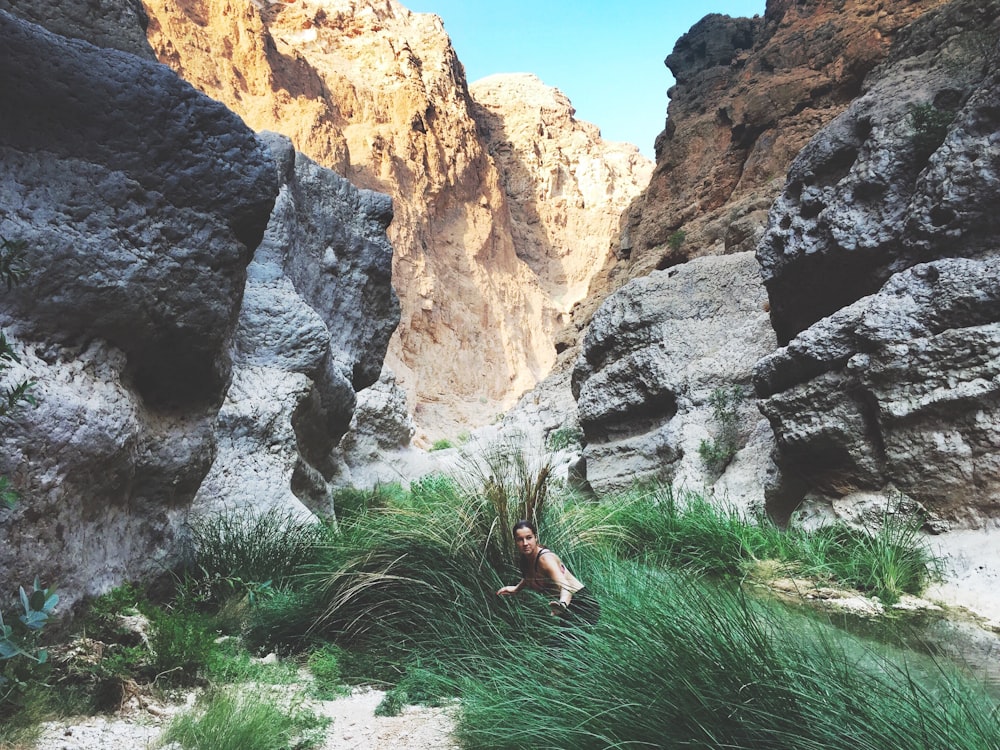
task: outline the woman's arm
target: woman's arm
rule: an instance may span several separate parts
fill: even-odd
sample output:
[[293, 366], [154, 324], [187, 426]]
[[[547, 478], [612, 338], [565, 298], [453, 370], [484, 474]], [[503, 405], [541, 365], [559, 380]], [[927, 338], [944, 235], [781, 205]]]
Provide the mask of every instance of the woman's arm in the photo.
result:
[[573, 590], [567, 577], [565, 568], [555, 553], [549, 553], [539, 558], [539, 566], [558, 588], [559, 592], [558, 602], [552, 602], [554, 609], [552, 614], [558, 614], [556, 607], [567, 608], [572, 600]]
[[517, 585], [509, 586], [505, 586], [498, 590], [496, 593], [501, 596], [512, 595], [516, 594], [521, 590], [522, 590], [525, 584], [525, 579], [522, 578]]

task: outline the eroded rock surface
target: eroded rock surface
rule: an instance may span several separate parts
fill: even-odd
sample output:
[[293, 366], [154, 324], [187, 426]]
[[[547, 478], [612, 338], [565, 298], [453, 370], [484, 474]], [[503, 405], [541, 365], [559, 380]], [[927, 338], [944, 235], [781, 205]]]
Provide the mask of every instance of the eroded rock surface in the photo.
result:
[[248, 269], [246, 290], [236, 332], [233, 381], [216, 420], [219, 451], [194, 503], [197, 513], [244, 507], [304, 513], [330, 514], [330, 483], [341, 483], [342, 468], [332, 454], [354, 418], [357, 391], [376, 384], [389, 339], [399, 318], [399, 303], [390, 283], [392, 251], [385, 230], [392, 218], [391, 200], [384, 195], [356, 188], [346, 180], [294, 150], [288, 138], [272, 133], [262, 135], [278, 165], [280, 191], [265, 235]]
[[615, 264], [608, 269], [606, 282], [595, 285], [594, 291], [613, 290], [629, 279], [702, 255], [753, 251], [765, 224], [769, 207], [781, 189], [789, 165], [808, 140], [848, 106], [860, 91], [865, 75], [884, 59], [900, 29], [946, 0], [815, 2], [769, 0], [764, 16], [750, 19], [709, 14], [678, 40], [666, 61], [677, 83], [671, 90], [666, 127], [656, 141], [656, 167], [648, 187], [625, 216]]
[[[743, 253], [727, 256], [702, 258], [631, 281], [606, 300], [589, 327], [571, 380], [585, 437], [586, 478], [597, 492], [624, 488], [636, 481], [659, 479], [699, 491], [716, 479], [704, 466], [698, 451], [701, 440], [712, 440], [719, 426], [713, 422], [712, 393], [719, 387], [741, 386], [748, 392], [752, 368], [759, 359], [774, 350], [775, 342], [766, 311], [766, 298], [753, 254]], [[763, 505], [763, 474], [768, 470], [769, 436], [756, 428], [760, 420], [751, 398], [736, 402], [741, 454], [735, 458], [759, 467], [752, 471], [758, 484], [732, 488], [730, 500], [757, 507]]]
[[3, 592], [40, 574], [72, 597], [101, 591], [118, 582], [160, 572], [178, 551], [172, 539], [214, 455], [213, 417], [226, 392], [231, 368], [228, 341], [235, 325], [250, 255], [262, 236], [278, 187], [271, 153], [237, 117], [153, 61], [58, 36], [0, 10], [0, 236], [25, 243], [29, 251], [29, 274], [23, 283], [0, 294], [0, 319], [22, 362], [6, 375], [11, 382], [33, 378], [37, 409], [23, 404], [0, 430], [0, 474], [8, 477], [21, 498], [13, 510], [0, 509], [0, 564]]
[[943, 524], [988, 525], [998, 517], [1000, 423], [997, 416], [1000, 228], [995, 207], [1000, 196], [1000, 99], [995, 61], [1000, 33], [1000, 3], [956, 2], [912, 25], [888, 61], [871, 78], [863, 95], [805, 148], [792, 167], [786, 189], [772, 211], [767, 233], [758, 251], [777, 334], [788, 346], [761, 362], [754, 375], [764, 411], [774, 427], [786, 476], [798, 476], [827, 499], [859, 491], [900, 491], [924, 504]]
[[0, 0], [0, 9], [11, 13], [65, 37], [85, 40], [97, 46], [117, 49], [135, 54], [150, 60], [156, 59], [144, 33], [149, 19], [140, 0]]
[[500, 170], [502, 186], [510, 208], [515, 247], [520, 258], [525, 260], [561, 313], [566, 313], [586, 296], [592, 279], [610, 257], [612, 239], [617, 233], [622, 213], [648, 182], [653, 166], [632, 144], [604, 142], [596, 125], [576, 120], [571, 102], [559, 90], [546, 86], [533, 74], [498, 74], [470, 84], [470, 93], [478, 107], [474, 110], [488, 150]]
[[193, 515], [220, 509], [330, 512], [330, 488], [342, 468], [332, 455], [353, 416], [357, 391], [376, 383], [400, 307], [391, 286], [392, 250], [385, 231], [393, 217], [390, 197], [356, 187], [294, 150], [287, 137], [253, 134], [236, 115], [179, 79], [165, 66], [124, 52], [58, 36], [0, 11], [0, 234], [29, 248], [29, 272], [24, 282], [0, 294], [0, 321], [22, 360], [4, 375], [12, 383], [31, 378], [37, 406], [21, 405], [0, 430], [0, 475], [7, 477], [20, 497], [13, 509], [0, 508], [0, 589], [8, 592], [38, 576], [60, 588], [65, 605], [125, 582], [161, 575], [180, 558], [182, 527]]
[[[194, 0], [183, 3], [149, 0], [149, 37], [158, 57], [187, 80], [240, 113], [254, 129], [284, 132], [299, 150], [358, 185], [392, 195], [396, 215], [388, 231], [395, 251], [393, 277], [401, 298], [401, 321], [387, 360], [408, 394], [424, 446], [436, 437], [453, 437], [468, 425], [485, 424], [550, 371], [563, 313], [580, 297], [591, 269], [604, 262], [617, 227], [608, 217], [637, 193], [649, 164], [637, 156], [621, 159], [621, 146], [608, 146], [606, 158], [592, 129], [574, 122], [561, 103], [558, 122], [517, 101], [484, 103], [494, 121], [517, 111], [548, 131], [539, 141], [540, 157], [519, 158], [527, 147], [517, 134], [496, 135], [497, 154], [492, 156], [479, 128], [481, 109], [470, 95], [463, 70], [439, 17], [411, 12], [393, 0], [300, 0], [294, 3], [231, 4]], [[586, 225], [586, 242], [577, 218], [591, 213], [600, 218]]]
[[996, 140], [1000, 86], [996, 69], [999, 3], [956, 3], [908, 28], [892, 57], [869, 82], [863, 95], [803, 150], [790, 169], [787, 184], [775, 207], [758, 253], [771, 300], [774, 326], [784, 342], [816, 321], [876, 290], [896, 271], [933, 258], [980, 255], [995, 250], [1000, 226], [994, 202], [997, 195]]

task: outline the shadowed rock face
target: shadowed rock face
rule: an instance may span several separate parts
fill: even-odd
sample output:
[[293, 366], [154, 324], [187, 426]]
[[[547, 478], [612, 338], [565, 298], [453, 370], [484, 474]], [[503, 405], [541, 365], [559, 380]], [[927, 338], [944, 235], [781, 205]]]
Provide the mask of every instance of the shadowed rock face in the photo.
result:
[[269, 153], [235, 115], [176, 78], [168, 69], [128, 54], [62, 38], [3, 13], [0, 22], [4, 43], [0, 58], [0, 142], [6, 198], [0, 218], [0, 233], [26, 241], [33, 250], [30, 279], [0, 300], [19, 335], [59, 342], [96, 335], [126, 352], [129, 370], [143, 398], [163, 402], [220, 401], [229, 369], [224, 344], [234, 324], [251, 249], [260, 241], [275, 195], [275, 170]]
[[21, 499], [13, 511], [0, 510], [0, 559], [4, 591], [39, 574], [76, 596], [155, 572], [178, 552], [172, 538], [215, 453], [212, 420], [229, 384], [230, 347], [251, 254], [263, 234], [277, 191], [276, 169], [269, 151], [233, 114], [149, 59], [64, 38], [0, 11], [0, 236], [27, 243], [30, 271], [24, 283], [0, 294], [0, 322], [14, 341], [22, 362], [9, 373], [10, 380], [35, 379], [36, 409], [24, 405], [0, 432], [0, 474], [9, 477]]
[[359, 189], [295, 151], [287, 139], [272, 134], [256, 137], [234, 113], [190, 87], [164, 66], [124, 52], [61, 37], [0, 11], [0, 236], [27, 243], [31, 269], [25, 283], [0, 293], [0, 322], [22, 360], [6, 374], [11, 382], [33, 378], [37, 408], [23, 407], [0, 429], [0, 475], [8, 477], [21, 498], [12, 510], [0, 509], [0, 590], [7, 591], [37, 575], [60, 586], [66, 604], [123, 582], [162, 574], [180, 554], [178, 531], [190, 515], [226, 507], [328, 510], [329, 483], [340, 471], [330, 452], [351, 421], [357, 390], [376, 382], [400, 310], [391, 283], [392, 250], [385, 232], [393, 216], [389, 197]]
[[144, 33], [149, 19], [141, 0], [0, 0], [0, 10], [9, 12], [67, 38], [85, 40], [97, 46], [122, 50], [150, 60], [156, 60]]
[[998, 361], [1000, 221], [996, 208], [1000, 199], [1000, 79], [997, 72], [1000, 2], [955, 2], [907, 28], [890, 59], [871, 76], [861, 97], [806, 147], [791, 168], [786, 188], [774, 207], [758, 255], [778, 337], [788, 345], [756, 366], [755, 384], [778, 441], [779, 461], [787, 476], [798, 476], [827, 497], [894, 486], [922, 503], [943, 519], [979, 526], [1000, 516], [1000, 419], [998, 415]]

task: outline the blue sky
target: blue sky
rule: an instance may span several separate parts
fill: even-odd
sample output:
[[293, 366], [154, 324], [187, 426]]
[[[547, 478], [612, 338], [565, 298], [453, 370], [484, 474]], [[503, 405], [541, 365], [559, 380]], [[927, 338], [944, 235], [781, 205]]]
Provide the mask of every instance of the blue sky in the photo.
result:
[[587, 0], [401, 0], [405, 6], [416, 12], [431, 12], [440, 16], [471, 82], [495, 73], [528, 72], [536, 74], [544, 83], [562, 90], [573, 102], [577, 118], [597, 124], [606, 140], [632, 142], [652, 159], [654, 139], [663, 129], [668, 101], [666, 91], [674, 82], [663, 62], [677, 39], [704, 15], [714, 12], [747, 17], [764, 13], [765, 0], [626, 0], [619, 2]]

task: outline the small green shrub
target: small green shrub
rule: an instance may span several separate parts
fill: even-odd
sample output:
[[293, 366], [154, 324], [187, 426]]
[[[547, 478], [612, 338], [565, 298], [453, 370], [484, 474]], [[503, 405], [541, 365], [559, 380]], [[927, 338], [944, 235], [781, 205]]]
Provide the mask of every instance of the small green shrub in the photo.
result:
[[217, 634], [211, 631], [204, 615], [185, 609], [163, 609], [156, 607], [148, 607], [145, 612], [151, 623], [150, 645], [152, 649], [151, 667], [155, 675], [155, 679], [164, 678], [170, 683], [190, 683], [208, 663], [214, 649], [214, 642]]
[[313, 520], [278, 511], [260, 512], [251, 506], [201, 518], [190, 525], [190, 540], [193, 561], [187, 572], [186, 586], [192, 603], [221, 602], [231, 597], [248, 598], [251, 605], [259, 598], [285, 585], [306, 566], [314, 562], [328, 538], [327, 527]]
[[219, 683], [243, 683], [250, 682], [269, 685], [285, 685], [295, 683], [298, 679], [298, 670], [294, 662], [286, 660], [268, 663], [253, 657], [239, 637], [228, 637], [215, 644], [206, 661], [205, 673], [212, 680]]
[[563, 426], [552, 431], [546, 438], [546, 446], [548, 450], [553, 452], [566, 449], [572, 447], [577, 447], [583, 444], [584, 435], [582, 430], [578, 427], [570, 426]]
[[[4, 283], [8, 291], [27, 277], [28, 271], [27, 261], [28, 249], [27, 243], [22, 240], [10, 240], [0, 234], [0, 282]], [[31, 390], [35, 384], [34, 380], [27, 379], [7, 385], [0, 392], [0, 417], [11, 414], [23, 401], [35, 405], [35, 400]], [[0, 331], [0, 377], [15, 363], [19, 363], [20, 359], [3, 331]], [[12, 509], [18, 500], [18, 496], [11, 486], [7, 477], [0, 477], [0, 504]]]
[[19, 601], [22, 612], [7, 623], [0, 612], [0, 719], [5, 720], [24, 709], [33, 702], [30, 698], [42, 686], [49, 671], [48, 650], [40, 645], [41, 631], [48, 623], [60, 597], [48, 588], [42, 588], [37, 578], [30, 592], [23, 587], [19, 588]]
[[946, 138], [948, 130], [954, 118], [954, 112], [940, 109], [929, 103], [911, 104], [908, 110], [908, 118], [911, 129], [911, 140], [917, 162], [921, 164], [925, 163], [934, 152], [939, 148]]
[[454, 447], [452, 441], [446, 438], [440, 438], [442, 439], [435, 440], [431, 446], [430, 451], [438, 451], [450, 449]]
[[237, 694], [225, 689], [207, 692], [199, 701], [194, 710], [176, 717], [166, 729], [164, 742], [176, 742], [185, 750], [305, 750], [321, 746], [330, 720], [319, 717], [296, 703], [286, 707], [256, 692], [246, 691]]
[[399, 716], [405, 707], [410, 701], [404, 689], [397, 686], [387, 691], [382, 700], [375, 708], [374, 713], [376, 716], [387, 717]]
[[716, 425], [716, 436], [710, 440], [702, 440], [699, 446], [699, 454], [706, 467], [715, 474], [720, 474], [728, 465], [739, 449], [742, 437], [739, 428], [739, 408], [745, 397], [742, 387], [737, 385], [730, 388], [721, 387], [714, 389], [709, 399]]
[[318, 698], [328, 700], [342, 696], [347, 692], [345, 688], [341, 673], [341, 663], [343, 656], [343, 650], [332, 644], [326, 644], [308, 654], [306, 665], [313, 678], [313, 695]]
[[679, 251], [687, 238], [687, 234], [682, 230], [675, 230], [668, 238], [668, 244], [672, 251], [675, 252]]

